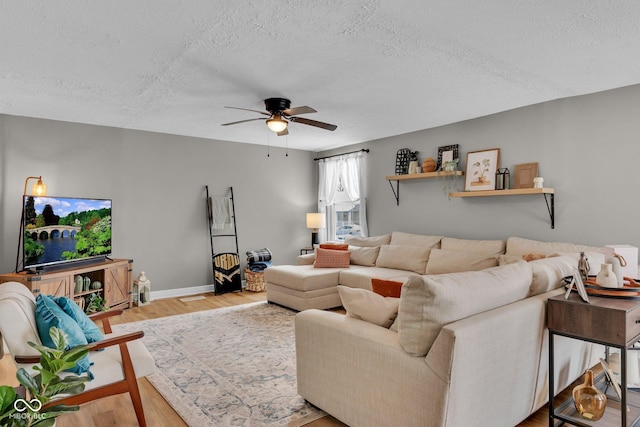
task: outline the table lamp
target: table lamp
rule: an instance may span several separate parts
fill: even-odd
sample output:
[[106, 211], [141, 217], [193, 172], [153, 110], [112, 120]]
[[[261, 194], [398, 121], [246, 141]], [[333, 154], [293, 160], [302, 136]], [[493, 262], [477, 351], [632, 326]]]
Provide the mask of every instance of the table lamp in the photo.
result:
[[311, 242], [311, 246], [319, 243], [318, 237], [318, 233], [319, 229], [325, 227], [325, 213], [306, 213], [306, 227], [312, 229]]

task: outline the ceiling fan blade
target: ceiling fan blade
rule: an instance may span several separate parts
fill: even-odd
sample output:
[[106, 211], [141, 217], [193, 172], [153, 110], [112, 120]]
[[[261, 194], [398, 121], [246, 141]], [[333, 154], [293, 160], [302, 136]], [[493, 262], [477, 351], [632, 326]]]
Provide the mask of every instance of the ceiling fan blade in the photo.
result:
[[238, 121], [227, 123], [221, 124], [221, 126], [226, 126], [238, 124], [252, 121], [256, 121], [259, 120], [263, 121], [266, 119], [260, 118], [252, 118], [254, 119], [249, 119]]
[[324, 129], [328, 130], [333, 131], [337, 129], [337, 125], [330, 124], [304, 118], [296, 117], [289, 117], [290, 121], [292, 121]]
[[289, 131], [288, 133], [288, 127], [286, 128], [282, 131], [277, 133], [277, 136], [283, 136], [288, 135]]
[[287, 115], [290, 116], [302, 114], [316, 113], [317, 111], [314, 109], [310, 107], [306, 106], [298, 106], [300, 107], [295, 107], [284, 110], [282, 112]]
[[232, 107], [226, 106], [223, 108], [235, 109], [239, 110], [255, 112], [261, 114], [268, 116], [271, 116], [271, 114], [263, 111], [250, 109], [243, 108], [237, 107]]

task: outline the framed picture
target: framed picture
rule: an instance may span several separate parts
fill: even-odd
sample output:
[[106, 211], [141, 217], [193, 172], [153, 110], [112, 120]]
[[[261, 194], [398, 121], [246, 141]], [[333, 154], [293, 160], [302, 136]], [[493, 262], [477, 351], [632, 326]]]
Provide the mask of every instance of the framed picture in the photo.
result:
[[495, 190], [495, 175], [499, 165], [499, 160], [500, 148], [471, 152], [467, 153], [465, 177], [465, 191]]
[[458, 149], [458, 144], [453, 144], [455, 145], [450, 145], [438, 147], [437, 164], [437, 169], [435, 170], [440, 170], [444, 162], [451, 161], [459, 158]]
[[534, 184], [533, 180], [538, 174], [538, 165], [537, 161], [532, 163], [521, 164], [515, 165], [514, 174], [514, 180], [512, 188], [516, 189], [529, 188], [533, 188]]
[[582, 280], [582, 277], [577, 267], [573, 267], [574, 276], [574, 281], [577, 291], [580, 296], [585, 302], [589, 303], [588, 293], [587, 295], [586, 289]]

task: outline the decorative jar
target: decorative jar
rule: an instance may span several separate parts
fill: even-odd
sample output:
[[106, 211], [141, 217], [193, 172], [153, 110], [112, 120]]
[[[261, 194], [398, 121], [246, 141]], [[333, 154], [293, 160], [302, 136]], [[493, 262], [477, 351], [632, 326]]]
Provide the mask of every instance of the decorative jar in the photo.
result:
[[585, 382], [581, 385], [576, 386], [573, 390], [573, 396], [574, 404], [580, 416], [593, 421], [599, 420], [605, 412], [607, 399], [606, 395], [596, 388], [594, 384], [594, 376], [592, 370], [586, 370], [585, 375]]
[[613, 272], [613, 268], [612, 264], [608, 263], [601, 264], [601, 268], [600, 272], [596, 275], [596, 282], [599, 286], [610, 288], [615, 288], [619, 287], [618, 280], [616, 276]]

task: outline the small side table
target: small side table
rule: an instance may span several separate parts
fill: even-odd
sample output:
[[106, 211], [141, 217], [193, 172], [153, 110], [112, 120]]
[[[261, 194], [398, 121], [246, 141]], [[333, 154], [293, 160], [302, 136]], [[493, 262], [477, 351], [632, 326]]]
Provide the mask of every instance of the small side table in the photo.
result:
[[300, 255], [307, 254], [311, 252], [314, 252], [314, 248], [312, 247], [305, 247], [300, 249]]
[[[574, 425], [583, 426], [591, 425], [604, 426], [620, 425], [625, 427], [629, 425], [637, 425], [640, 420], [640, 393], [627, 389], [627, 349], [640, 339], [640, 300], [605, 298], [589, 296], [590, 303], [584, 302], [576, 293], [572, 293], [567, 300], [562, 294], [548, 299], [547, 322], [549, 333], [549, 426], [555, 426], [556, 420]], [[620, 360], [621, 400], [617, 402], [617, 398], [607, 392], [608, 402], [604, 417], [593, 424], [589, 423], [577, 414], [571, 398], [556, 408], [554, 396], [554, 339], [556, 335], [577, 339], [620, 349]], [[629, 407], [629, 412], [619, 409]]]

